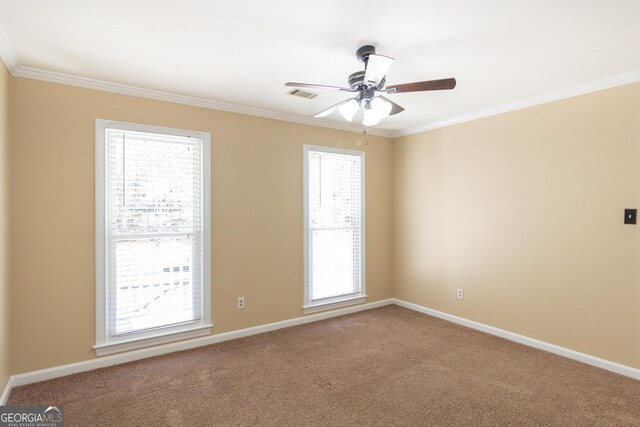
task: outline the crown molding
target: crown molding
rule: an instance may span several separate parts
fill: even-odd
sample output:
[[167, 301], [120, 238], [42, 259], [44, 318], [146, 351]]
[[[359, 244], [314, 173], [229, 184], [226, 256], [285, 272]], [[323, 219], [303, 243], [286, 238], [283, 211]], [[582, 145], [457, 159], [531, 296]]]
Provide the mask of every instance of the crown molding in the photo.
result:
[[12, 50], [5, 33], [0, 26], [0, 57], [4, 63], [8, 70], [12, 76], [17, 68], [17, 60], [15, 55]]
[[445, 119], [438, 121], [394, 131], [391, 138], [398, 138], [453, 125], [513, 111], [560, 100], [599, 91], [640, 81], [640, 71], [629, 73], [549, 93], [508, 103]]
[[[220, 102], [206, 99], [116, 83], [28, 67], [18, 66], [11, 74], [15, 77], [19, 77], [72, 86], [144, 98], [204, 108], [264, 118], [313, 126], [340, 130], [357, 133], [363, 133], [362, 127], [343, 123], [319, 120], [317, 119], [233, 104]], [[368, 134], [390, 138], [394, 132], [388, 130], [380, 129], [369, 129]]]
[[[362, 127], [349, 124], [324, 120], [227, 103], [201, 98], [116, 83], [17, 65], [17, 59], [1, 27], [0, 28], [0, 56], [12, 76], [25, 78], [144, 98], [204, 108], [264, 118], [306, 125], [358, 133], [362, 133]], [[368, 129], [369, 134], [393, 139], [505, 113], [560, 100], [633, 83], [640, 82], [640, 70], [589, 83], [496, 106], [428, 123], [395, 130], [372, 128]]]

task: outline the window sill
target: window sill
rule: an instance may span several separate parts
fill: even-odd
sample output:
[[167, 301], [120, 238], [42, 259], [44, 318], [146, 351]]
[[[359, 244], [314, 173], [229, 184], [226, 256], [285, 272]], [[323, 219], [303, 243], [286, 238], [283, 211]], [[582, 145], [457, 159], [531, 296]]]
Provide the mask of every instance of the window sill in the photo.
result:
[[211, 334], [212, 325], [208, 324], [193, 329], [146, 338], [133, 339], [125, 341], [121, 341], [114, 343], [97, 345], [93, 347], [98, 357], [111, 354], [128, 351], [161, 344], [203, 336]]
[[311, 314], [323, 311], [326, 311], [349, 306], [365, 303], [367, 295], [358, 295], [356, 296], [350, 296], [346, 298], [328, 301], [311, 305], [307, 305], [303, 306], [303, 315]]

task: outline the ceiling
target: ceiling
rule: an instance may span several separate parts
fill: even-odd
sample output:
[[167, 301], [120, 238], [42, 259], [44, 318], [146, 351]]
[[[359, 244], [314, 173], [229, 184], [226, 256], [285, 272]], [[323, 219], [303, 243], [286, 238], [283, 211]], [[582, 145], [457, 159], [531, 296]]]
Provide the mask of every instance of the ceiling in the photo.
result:
[[345, 86], [348, 75], [364, 67], [355, 58], [355, 49], [364, 44], [375, 44], [377, 52], [396, 59], [387, 76], [387, 85], [455, 76], [459, 84], [454, 90], [388, 95], [407, 110], [380, 123], [372, 133], [399, 135], [640, 80], [640, 2], [636, 0], [521, 0], [517, 1], [499, 0], [397, 0], [393, 2], [354, 0], [297, 1], [283, 0], [231, 2], [196, 0], [66, 0], [48, 1], [26, 0], [0, 0], [0, 54], [13, 75], [90, 86], [105, 90], [140, 90], [140, 95], [198, 103], [205, 106], [333, 127], [346, 126], [338, 112], [324, 119], [309, 119], [316, 113], [347, 97], [345, 93], [324, 91], [311, 100], [286, 95], [285, 81], [293, 81]]

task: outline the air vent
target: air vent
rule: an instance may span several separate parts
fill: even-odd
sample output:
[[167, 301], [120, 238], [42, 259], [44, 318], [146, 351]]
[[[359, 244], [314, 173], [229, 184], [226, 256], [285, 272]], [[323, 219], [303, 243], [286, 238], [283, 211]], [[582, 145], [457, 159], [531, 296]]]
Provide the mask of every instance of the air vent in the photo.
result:
[[308, 99], [312, 99], [318, 96], [319, 94], [311, 92], [298, 89], [294, 89], [288, 92], [287, 93], [287, 94]]

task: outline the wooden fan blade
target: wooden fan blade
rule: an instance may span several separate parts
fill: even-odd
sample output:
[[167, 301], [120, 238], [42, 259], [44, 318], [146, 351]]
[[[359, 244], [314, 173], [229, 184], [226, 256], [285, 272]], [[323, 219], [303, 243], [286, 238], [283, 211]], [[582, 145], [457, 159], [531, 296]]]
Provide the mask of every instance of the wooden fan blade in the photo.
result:
[[295, 87], [317, 88], [322, 89], [335, 89], [337, 90], [353, 92], [353, 90], [349, 88], [345, 88], [336, 86], [327, 85], [311, 84], [295, 82], [287, 82], [284, 86]]
[[385, 76], [394, 61], [394, 59], [386, 56], [374, 54], [370, 54], [368, 57], [364, 81], [365, 84], [371, 84], [376, 87], [378, 86], [380, 82]]
[[340, 106], [351, 100], [353, 98], [348, 98], [320, 112], [313, 116], [315, 118], [320, 118], [325, 117], [337, 110]]
[[387, 102], [389, 102], [392, 106], [391, 112], [388, 114], [391, 116], [399, 113], [405, 110], [404, 108], [385, 97], [383, 96], [379, 96], [377, 97], [381, 98]]
[[456, 82], [455, 78], [449, 78], [447, 79], [433, 80], [427, 81], [408, 83], [396, 85], [388, 86], [386, 92], [390, 94], [394, 93], [440, 90], [447, 90], [452, 89], [456, 86]]

